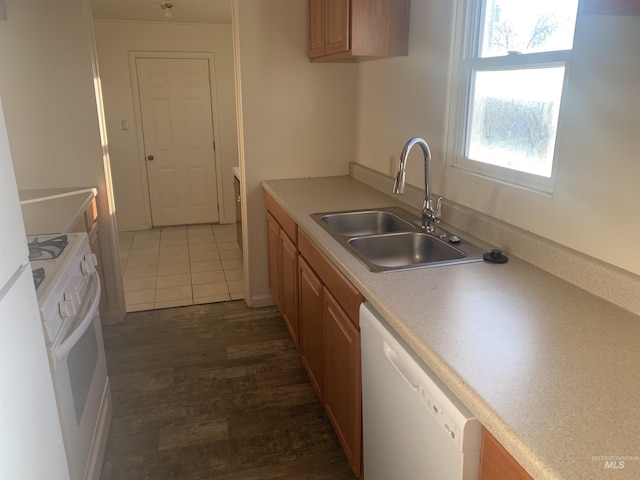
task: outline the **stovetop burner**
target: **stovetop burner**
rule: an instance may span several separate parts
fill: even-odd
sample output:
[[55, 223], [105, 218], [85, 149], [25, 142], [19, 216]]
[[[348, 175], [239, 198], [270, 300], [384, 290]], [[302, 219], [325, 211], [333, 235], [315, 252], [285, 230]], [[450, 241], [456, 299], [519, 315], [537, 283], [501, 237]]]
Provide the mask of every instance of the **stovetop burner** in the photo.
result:
[[68, 243], [67, 235], [62, 235], [55, 237], [46, 239], [41, 241], [36, 237], [28, 243], [29, 249], [29, 261], [40, 260], [46, 260], [58, 258], [61, 255]]

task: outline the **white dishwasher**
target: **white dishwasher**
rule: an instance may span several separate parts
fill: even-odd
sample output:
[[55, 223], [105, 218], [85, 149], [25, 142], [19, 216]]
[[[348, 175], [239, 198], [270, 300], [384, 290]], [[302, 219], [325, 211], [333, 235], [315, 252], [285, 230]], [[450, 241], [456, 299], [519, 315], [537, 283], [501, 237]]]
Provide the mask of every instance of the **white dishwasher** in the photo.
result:
[[362, 362], [364, 470], [366, 480], [476, 480], [478, 475], [481, 435], [481, 423], [425, 365], [391, 332], [382, 318], [367, 302], [360, 307], [360, 317]]

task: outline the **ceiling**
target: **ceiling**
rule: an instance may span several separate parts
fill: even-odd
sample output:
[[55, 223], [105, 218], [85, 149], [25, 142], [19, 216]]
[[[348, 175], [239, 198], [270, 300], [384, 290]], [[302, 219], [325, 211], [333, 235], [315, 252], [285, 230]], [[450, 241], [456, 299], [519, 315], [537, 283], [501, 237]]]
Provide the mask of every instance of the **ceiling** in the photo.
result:
[[[174, 23], [231, 24], [231, 0], [104, 0], [91, 0], [93, 13], [93, 17], [97, 19], [144, 21]], [[171, 3], [175, 6], [171, 10], [171, 19], [164, 16], [165, 11], [161, 7], [161, 3]]]

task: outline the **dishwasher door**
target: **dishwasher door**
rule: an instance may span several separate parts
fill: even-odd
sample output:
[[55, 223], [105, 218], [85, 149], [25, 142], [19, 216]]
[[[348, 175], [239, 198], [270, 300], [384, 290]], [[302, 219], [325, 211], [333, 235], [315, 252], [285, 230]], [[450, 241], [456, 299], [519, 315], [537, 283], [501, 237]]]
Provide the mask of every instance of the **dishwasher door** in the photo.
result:
[[380, 316], [369, 304], [364, 303], [360, 310], [362, 364], [364, 468], [366, 480], [475, 480], [478, 476], [481, 434], [481, 424], [430, 370], [390, 331]]

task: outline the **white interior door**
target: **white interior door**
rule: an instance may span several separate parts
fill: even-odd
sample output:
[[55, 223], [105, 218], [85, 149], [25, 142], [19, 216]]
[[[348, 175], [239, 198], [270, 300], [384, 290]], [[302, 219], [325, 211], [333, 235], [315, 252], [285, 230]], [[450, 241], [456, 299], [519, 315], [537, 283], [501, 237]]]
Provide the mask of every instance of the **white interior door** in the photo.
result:
[[214, 223], [219, 221], [211, 97], [209, 60], [205, 58], [136, 58], [136, 64], [152, 220], [154, 226], [206, 223]]

